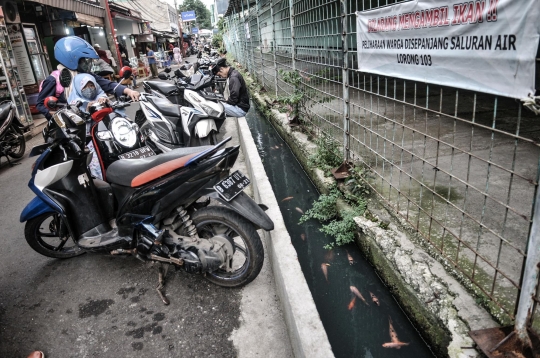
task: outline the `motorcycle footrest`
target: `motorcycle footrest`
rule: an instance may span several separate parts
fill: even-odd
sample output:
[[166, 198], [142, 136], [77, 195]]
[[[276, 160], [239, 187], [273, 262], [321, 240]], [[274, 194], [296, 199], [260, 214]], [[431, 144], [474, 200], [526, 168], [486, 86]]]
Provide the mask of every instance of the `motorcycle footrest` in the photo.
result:
[[131, 237], [118, 236], [118, 230], [114, 229], [110, 231], [101, 235], [97, 236], [82, 238], [78, 240], [77, 245], [86, 251], [101, 251], [105, 250], [109, 251], [129, 246], [132, 240]]

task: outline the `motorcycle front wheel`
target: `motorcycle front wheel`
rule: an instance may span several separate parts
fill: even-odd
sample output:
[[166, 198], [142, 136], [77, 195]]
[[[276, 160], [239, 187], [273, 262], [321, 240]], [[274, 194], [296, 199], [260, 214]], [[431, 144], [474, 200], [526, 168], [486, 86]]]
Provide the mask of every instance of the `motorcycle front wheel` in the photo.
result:
[[64, 259], [78, 256], [86, 252], [76, 245], [70, 236], [66, 226], [62, 222], [60, 215], [56, 213], [46, 213], [27, 221], [25, 228], [25, 237], [27, 242], [32, 249], [41, 254], [48, 257]]
[[220, 207], [207, 207], [195, 212], [191, 217], [197, 229], [199, 237], [208, 239], [216, 235], [220, 235], [225, 237], [232, 243], [234, 250], [234, 254], [232, 260], [232, 271], [228, 272], [222, 269], [206, 274], [206, 278], [211, 282], [220, 286], [227, 287], [241, 287], [253, 281], [258, 275], [262, 268], [264, 260], [264, 249], [260, 238], [257, 232], [251, 223], [231, 210]]
[[190, 147], [214, 145], [218, 143], [217, 139], [217, 135], [215, 131], [211, 131], [211, 132], [208, 136], [200, 138], [195, 135], [191, 138], [190, 145]]
[[8, 153], [9, 156], [15, 159], [19, 159], [24, 155], [25, 151], [25, 139], [22, 131], [18, 128], [12, 125], [12, 127], [8, 129], [9, 133], [6, 134], [6, 139], [9, 143], [11, 147]]

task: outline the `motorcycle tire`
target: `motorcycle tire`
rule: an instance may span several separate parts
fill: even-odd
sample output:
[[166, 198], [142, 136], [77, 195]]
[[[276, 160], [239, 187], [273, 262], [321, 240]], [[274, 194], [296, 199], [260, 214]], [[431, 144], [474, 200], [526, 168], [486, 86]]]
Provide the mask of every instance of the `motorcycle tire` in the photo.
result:
[[[18, 159], [22, 157], [24, 155], [26, 147], [26, 142], [22, 131], [17, 127], [13, 126], [9, 129], [12, 133], [8, 133], [6, 137], [7, 139], [7, 136], [17, 136], [17, 150], [15, 151], [11, 150], [7, 153], [11, 158]], [[14, 137], [12, 141], [15, 141]]]
[[192, 137], [190, 143], [190, 147], [214, 145], [218, 143], [216, 134], [213, 130], [208, 136], [201, 138], [196, 136]]
[[252, 224], [244, 218], [229, 209], [221, 207], [211, 206], [199, 210], [193, 213], [191, 217], [201, 238], [209, 238], [217, 234], [224, 236], [232, 243], [235, 250], [232, 261], [233, 272], [228, 272], [223, 269], [216, 270], [205, 275], [206, 279], [215, 284], [220, 286], [234, 288], [243, 286], [249, 283], [255, 279], [261, 271], [264, 260], [264, 250], [261, 239]]
[[[72, 241], [73, 246], [66, 247], [64, 244], [59, 250], [55, 250], [60, 246], [51, 245], [50, 239], [56, 238], [55, 242], [61, 243], [60, 237], [57, 236], [56, 229], [61, 219], [58, 214], [49, 212], [41, 215], [32, 219], [28, 220], [25, 226], [25, 238], [30, 247], [37, 252], [45, 256], [53, 258], [65, 259], [75, 257], [83, 254], [86, 252], [81, 249], [69, 238], [65, 242]], [[42, 232], [44, 226], [49, 232], [47, 233]], [[47, 238], [49, 242], [45, 241], [44, 238]], [[47, 219], [52, 218], [50, 222]]]

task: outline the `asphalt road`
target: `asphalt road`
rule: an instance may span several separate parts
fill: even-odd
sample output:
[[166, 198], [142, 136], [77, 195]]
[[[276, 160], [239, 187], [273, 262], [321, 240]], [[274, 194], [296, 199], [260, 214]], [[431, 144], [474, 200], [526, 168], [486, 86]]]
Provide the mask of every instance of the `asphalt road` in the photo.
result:
[[[64, 260], [47, 258], [33, 251], [24, 240], [24, 223], [19, 222], [19, 214], [34, 195], [27, 186], [34, 160], [28, 156], [31, 146], [42, 143], [41, 135], [27, 142], [27, 153], [17, 166], [9, 168], [3, 158], [1, 162], [0, 175], [0, 229], [2, 242], [0, 252], [0, 358], [24, 357], [33, 350], [43, 350], [48, 357], [116, 357], [125, 356], [148, 357], [234, 357], [238, 353], [230, 339], [232, 332], [240, 326], [240, 305], [243, 290], [221, 288], [208, 282], [201, 276], [171, 271], [167, 277], [166, 293], [171, 302], [170, 306], [164, 306], [155, 290], [158, 276], [156, 266], [143, 263], [130, 256], [114, 257], [106, 255], [86, 254], [76, 258]], [[272, 284], [272, 278], [259, 278], [254, 283], [263, 280], [263, 284]], [[274, 303], [278, 300], [273, 293], [264, 288]], [[132, 115], [139, 105], [135, 104], [127, 110]], [[263, 270], [268, 270], [268, 261]]]

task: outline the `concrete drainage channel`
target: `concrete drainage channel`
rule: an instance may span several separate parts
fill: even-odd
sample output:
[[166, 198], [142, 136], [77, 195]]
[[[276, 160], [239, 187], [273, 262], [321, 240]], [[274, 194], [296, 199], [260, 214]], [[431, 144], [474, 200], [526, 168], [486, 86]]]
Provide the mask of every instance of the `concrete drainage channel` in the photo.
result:
[[279, 297], [295, 357], [322, 357], [326, 358], [334, 356], [328, 338], [321, 321], [310, 291], [301, 269], [296, 252], [292, 244], [275, 196], [265, 171], [245, 118], [238, 118], [237, 125], [240, 141], [245, 158], [249, 177], [251, 178], [255, 200], [259, 203], [263, 203], [269, 207], [267, 212], [274, 222], [275, 228], [270, 232], [263, 232], [268, 246], [269, 255]]

